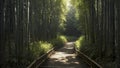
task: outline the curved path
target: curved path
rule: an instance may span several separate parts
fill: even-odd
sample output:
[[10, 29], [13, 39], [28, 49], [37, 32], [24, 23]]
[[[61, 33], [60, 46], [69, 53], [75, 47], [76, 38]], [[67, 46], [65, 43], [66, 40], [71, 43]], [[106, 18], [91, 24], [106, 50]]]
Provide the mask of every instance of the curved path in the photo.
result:
[[55, 52], [51, 57], [50, 55], [49, 59], [45, 62], [44, 63], [40, 68], [90, 68], [90, 66], [85, 63], [82, 59], [78, 58], [77, 57], [75, 53], [74, 52], [74, 46], [73, 42], [68, 42], [70, 43], [66, 43], [66, 45], [63, 45], [65, 46], [55, 51]]

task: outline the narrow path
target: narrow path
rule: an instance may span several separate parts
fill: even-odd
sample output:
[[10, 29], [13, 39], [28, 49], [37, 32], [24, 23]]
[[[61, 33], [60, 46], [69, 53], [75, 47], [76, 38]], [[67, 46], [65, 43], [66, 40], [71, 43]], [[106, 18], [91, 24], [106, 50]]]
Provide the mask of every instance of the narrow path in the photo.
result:
[[69, 42], [68, 44], [67, 42], [65, 46], [61, 48], [56, 51], [55, 52], [52, 56], [48, 57], [50, 58], [39, 68], [91, 68], [84, 62], [83, 61], [83, 60], [79, 58], [77, 58], [75, 53], [74, 52], [74, 48], [73, 50], [74, 45], [73, 42]]

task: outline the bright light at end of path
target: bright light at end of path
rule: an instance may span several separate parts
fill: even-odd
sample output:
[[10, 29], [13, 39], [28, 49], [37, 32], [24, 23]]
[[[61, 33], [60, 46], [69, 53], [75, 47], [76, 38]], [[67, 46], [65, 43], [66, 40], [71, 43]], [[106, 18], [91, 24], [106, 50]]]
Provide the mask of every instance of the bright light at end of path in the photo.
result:
[[69, 10], [71, 6], [72, 6], [70, 1], [72, 0], [67, 0], [66, 4], [67, 2], [67, 9]]

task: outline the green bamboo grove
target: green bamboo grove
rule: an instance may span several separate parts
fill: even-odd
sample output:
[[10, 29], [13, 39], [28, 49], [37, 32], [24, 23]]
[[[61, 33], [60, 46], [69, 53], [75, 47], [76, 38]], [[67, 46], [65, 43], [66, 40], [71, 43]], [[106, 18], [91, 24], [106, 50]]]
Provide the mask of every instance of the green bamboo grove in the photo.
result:
[[[47, 52], [49, 50], [54, 47], [59, 46], [61, 46], [68, 41], [66, 39], [63, 35], [62, 37], [61, 34], [69, 35], [77, 37], [80, 36], [76, 41], [75, 44], [78, 49], [85, 54], [94, 60], [105, 68], [120, 68], [120, 0], [6, 0], [0, 0], [0, 68], [26, 68], [31, 62]], [[69, 9], [67, 5], [70, 5]], [[68, 4], [69, 1], [72, 3], [70, 4], [71, 3]]]
[[[65, 5], [64, 0], [1, 0], [0, 3], [0, 57], [1, 55], [0, 62], [0, 68], [23, 68], [30, 64], [30, 63], [38, 57], [35, 56], [36, 54], [40, 56], [36, 51], [37, 51], [37, 48], [40, 48], [36, 46], [39, 44], [34, 42], [43, 41], [48, 41], [57, 38], [58, 33], [59, 29], [63, 29], [61, 28], [59, 28], [61, 23], [63, 23], [63, 18], [65, 13], [62, 11], [65, 11]], [[45, 44], [53, 45], [46, 42], [43, 44], [47, 45]], [[43, 42], [39, 42], [40, 45]], [[33, 44], [37, 45], [35, 46], [33, 46]], [[38, 49], [38, 50], [42, 50], [40, 49]], [[31, 51], [32, 49], [32, 53]], [[42, 48], [42, 45], [41, 46]]]
[[82, 32], [84, 36], [79, 39], [77, 42], [81, 40], [80, 39], [84, 39], [81, 41], [81, 45], [83, 46], [79, 46], [80, 50], [81, 51], [88, 55], [90, 57], [98, 62], [104, 67], [102, 68], [119, 68], [120, 66], [120, 40], [119, 42], [120, 34], [120, 30], [119, 32], [120, 26], [120, 3], [119, 5], [120, 1], [118, 0], [74, 0], [76, 1], [71, 0], [73, 5], [76, 7], [76, 12], [77, 10], [76, 16], [78, 20], [79, 20], [81, 24], [80, 24], [82, 31]]

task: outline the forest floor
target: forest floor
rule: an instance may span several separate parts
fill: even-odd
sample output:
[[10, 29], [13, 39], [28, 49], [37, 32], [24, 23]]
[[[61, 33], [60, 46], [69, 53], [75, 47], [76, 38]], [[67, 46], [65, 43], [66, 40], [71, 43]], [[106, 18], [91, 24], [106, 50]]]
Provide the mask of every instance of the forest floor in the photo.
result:
[[61, 48], [55, 51], [53, 55], [50, 56], [46, 62], [44, 62], [42, 66], [39, 67], [41, 68], [90, 68], [90, 66], [84, 62], [81, 58], [78, 58], [76, 54], [74, 52], [74, 43], [73, 42], [69, 42], [67, 43]]

